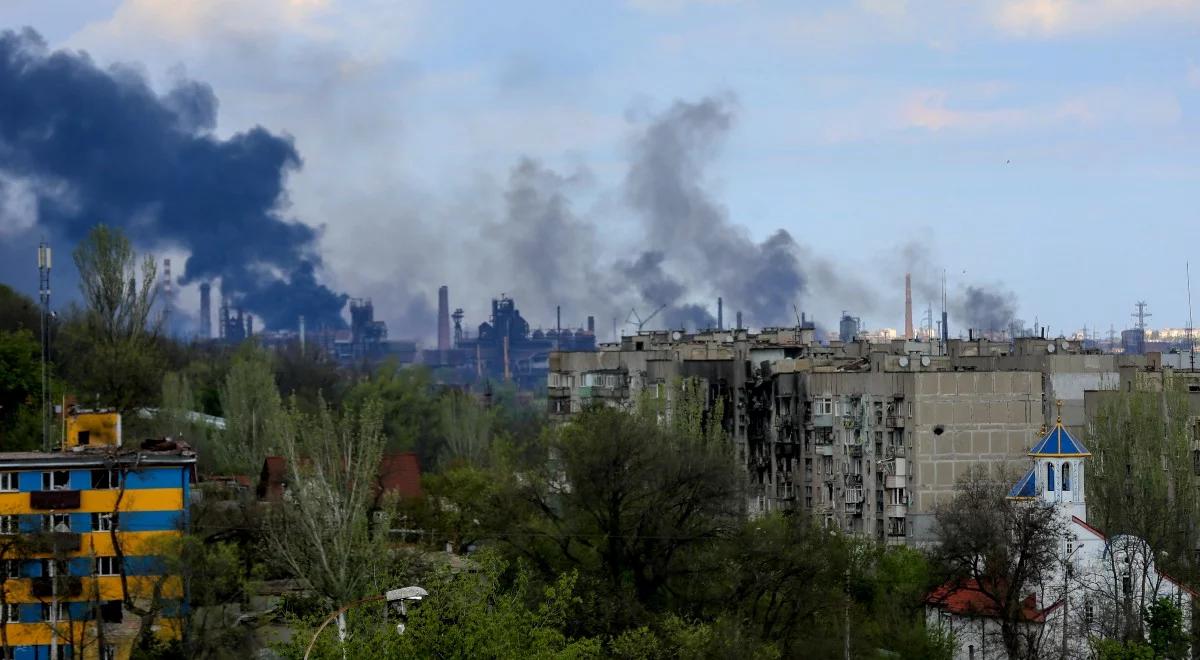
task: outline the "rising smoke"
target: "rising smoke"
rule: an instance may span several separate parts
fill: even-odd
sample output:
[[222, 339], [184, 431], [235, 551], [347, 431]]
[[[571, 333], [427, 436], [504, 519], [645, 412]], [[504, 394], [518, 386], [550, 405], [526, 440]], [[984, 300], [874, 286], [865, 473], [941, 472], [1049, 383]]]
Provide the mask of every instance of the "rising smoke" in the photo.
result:
[[183, 80], [166, 94], [157, 95], [138, 72], [120, 66], [101, 70], [85, 53], [50, 52], [36, 31], [0, 32], [0, 194], [4, 215], [0, 222], [22, 228], [33, 227], [73, 245], [97, 222], [122, 227], [144, 248], [181, 248], [190, 254], [180, 281], [220, 280], [222, 294], [258, 314], [269, 328], [293, 327], [301, 314], [312, 324], [342, 325], [340, 311], [347, 298], [317, 281], [322, 261], [316, 250], [318, 231], [283, 216], [285, 176], [302, 162], [291, 140], [258, 127], [221, 140], [213, 135], [218, 101], [207, 84]]
[[956, 299], [953, 306], [955, 315], [960, 319], [960, 323], [971, 329], [989, 331], [1009, 331], [1016, 320], [1016, 297], [1011, 292], [986, 289], [980, 286], [968, 286], [960, 298]]

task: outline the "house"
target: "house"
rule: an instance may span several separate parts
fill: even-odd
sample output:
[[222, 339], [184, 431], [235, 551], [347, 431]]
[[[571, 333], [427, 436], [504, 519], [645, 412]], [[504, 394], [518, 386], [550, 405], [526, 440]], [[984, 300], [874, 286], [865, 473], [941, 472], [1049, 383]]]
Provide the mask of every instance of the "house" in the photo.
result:
[[4, 632], [0, 657], [33, 660], [68, 658], [127, 659], [144, 626], [141, 613], [153, 611], [154, 632], [161, 638], [180, 639], [186, 603], [182, 578], [168, 574], [165, 556], [187, 528], [187, 507], [197, 456], [184, 442], [151, 440], [139, 447], [122, 446], [120, 414], [111, 411], [70, 409], [65, 418], [65, 438], [60, 452], [0, 452], [0, 571], [4, 571], [0, 619]]
[[[1196, 592], [1155, 567], [1154, 552], [1144, 540], [1128, 535], [1110, 537], [1086, 522], [1085, 473], [1091, 453], [1063, 427], [1061, 420], [1028, 452], [1034, 466], [1009, 490], [1008, 498], [1023, 505], [1055, 507], [1063, 529], [1058, 561], [1042, 584], [1028, 584], [1020, 615], [1027, 634], [1041, 649], [1053, 649], [1053, 656], [1090, 657], [1090, 638], [1120, 638], [1141, 626], [1144, 608], [1160, 598], [1169, 598], [1187, 614]], [[938, 588], [926, 598], [927, 625], [953, 631], [956, 646], [955, 659], [967, 660], [1006, 658], [1000, 635], [1000, 621], [996, 603], [984, 592], [994, 592], [969, 579]], [[1185, 615], [1184, 626], [1190, 628], [1189, 616]]]
[[[417, 455], [413, 452], [386, 452], [381, 458], [376, 477], [375, 492], [376, 505], [383, 494], [394, 494], [406, 498], [414, 498], [422, 496], [421, 481], [421, 473]], [[281, 456], [268, 456], [264, 460], [256, 490], [259, 500], [276, 501], [285, 495], [287, 488], [288, 469], [286, 459]]]

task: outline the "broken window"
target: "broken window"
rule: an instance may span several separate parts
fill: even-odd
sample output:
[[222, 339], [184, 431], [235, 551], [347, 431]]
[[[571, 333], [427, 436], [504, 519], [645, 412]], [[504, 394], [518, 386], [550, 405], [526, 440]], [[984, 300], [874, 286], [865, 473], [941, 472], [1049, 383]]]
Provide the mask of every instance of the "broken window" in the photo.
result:
[[52, 471], [42, 473], [42, 490], [65, 490], [69, 488], [69, 471]]

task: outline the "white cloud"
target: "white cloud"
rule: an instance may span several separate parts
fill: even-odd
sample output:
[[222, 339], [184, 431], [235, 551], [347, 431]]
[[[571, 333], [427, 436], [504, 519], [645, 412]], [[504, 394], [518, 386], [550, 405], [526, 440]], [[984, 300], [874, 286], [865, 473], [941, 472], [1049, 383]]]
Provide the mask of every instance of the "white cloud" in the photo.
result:
[[1105, 31], [1125, 27], [1142, 20], [1200, 21], [1200, 1], [1196, 0], [1005, 0], [993, 6], [990, 16], [991, 23], [1002, 32], [1018, 37], [1055, 37], [1074, 34]]

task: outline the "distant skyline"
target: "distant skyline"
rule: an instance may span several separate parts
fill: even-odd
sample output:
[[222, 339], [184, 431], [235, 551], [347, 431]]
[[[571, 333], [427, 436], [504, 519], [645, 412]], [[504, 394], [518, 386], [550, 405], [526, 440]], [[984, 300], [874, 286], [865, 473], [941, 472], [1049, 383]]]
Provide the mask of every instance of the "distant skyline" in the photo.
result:
[[[696, 187], [729, 222], [716, 242], [744, 241], [745, 255], [771, 250], [778, 229], [790, 234], [803, 275], [797, 305], [831, 329], [845, 309], [873, 328], [903, 326], [903, 272], [915, 271], [914, 318], [939, 305], [936, 282], [944, 268], [952, 298], [975, 286], [1013, 304], [1016, 317], [1067, 334], [1083, 328], [1131, 328], [1135, 300], [1148, 301], [1152, 328], [1188, 326], [1185, 262], [1194, 260], [1196, 192], [1200, 186], [1200, 0], [948, 0], [779, 3], [729, 0], [634, 0], [625, 3], [158, 0], [10, 0], [0, 5], [0, 29], [36, 29], [52, 49], [85, 50], [98, 65], [127, 64], [142, 72], [162, 94], [183, 77], [209, 84], [218, 102], [215, 133], [224, 138], [257, 125], [293, 139], [303, 165], [286, 178], [287, 216], [320, 230], [321, 281], [354, 297], [370, 297], [395, 338], [433, 335], [429, 312], [443, 283], [472, 326], [485, 319], [490, 297], [508, 292], [533, 322], [552, 323], [555, 300], [537, 298], [539, 276], [512, 261], [559, 257], [538, 250], [540, 230], [497, 252], [511, 223], [522, 158], [536, 164], [527, 185], [551, 209], [567, 208], [565, 240], [592, 241], [556, 266], [605, 297], [606, 309], [584, 309], [586, 297], [561, 295], [574, 325], [594, 313], [603, 340], [620, 310], [646, 306], [647, 294], [613, 290], [617, 270], [631, 273], [642, 250], [663, 250], [666, 275], [688, 282], [698, 257], [671, 244], [707, 240], [682, 226], [667, 230], [630, 201], [630, 180], [650, 130], [684, 105], [719, 99], [718, 124], [686, 124], [716, 133], [695, 143], [677, 184]], [[0, 191], [0, 277], [9, 282], [38, 232], [28, 205]], [[710, 308], [736, 270], [727, 265], [708, 282], [686, 288], [678, 303]], [[772, 272], [736, 285], [749, 298], [774, 277]], [[756, 301], [788, 318], [791, 307], [769, 296]], [[197, 307], [194, 285], [180, 293], [185, 312]], [[27, 293], [37, 289], [32, 265], [26, 281], [11, 281]], [[745, 304], [726, 296], [726, 319]], [[180, 264], [187, 255], [176, 248], [160, 251]], [[55, 264], [66, 266], [70, 246], [61, 245]], [[952, 334], [963, 329], [952, 310]]]

